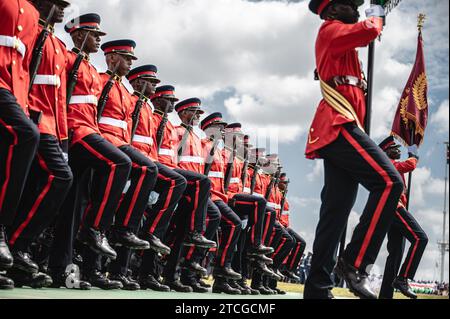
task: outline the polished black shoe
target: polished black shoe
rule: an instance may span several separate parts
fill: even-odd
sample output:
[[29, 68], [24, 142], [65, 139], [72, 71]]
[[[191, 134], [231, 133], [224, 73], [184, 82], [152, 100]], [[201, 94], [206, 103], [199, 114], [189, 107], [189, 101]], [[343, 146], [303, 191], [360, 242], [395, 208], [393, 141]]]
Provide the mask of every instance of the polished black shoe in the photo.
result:
[[88, 246], [95, 252], [106, 257], [111, 258], [109, 259], [114, 260], [117, 258], [117, 254], [113, 248], [109, 244], [104, 233], [101, 232], [92, 228], [82, 228], [78, 234], [77, 239], [84, 244]]
[[201, 276], [206, 276], [207, 274], [207, 270], [198, 263], [197, 262], [189, 261], [184, 260], [180, 265], [181, 268], [190, 271], [194, 272]]
[[164, 279], [163, 284], [167, 286], [172, 290], [176, 291], [177, 292], [181, 292], [186, 293], [193, 292], [193, 290], [190, 286], [184, 285], [179, 281], [181, 280], [165, 280]]
[[295, 282], [299, 282], [300, 281], [300, 277], [296, 275], [291, 271], [285, 271], [281, 273], [286, 277], [286, 278]]
[[148, 289], [156, 291], [164, 292], [168, 292], [170, 291], [170, 287], [162, 284], [156, 279], [152, 275], [148, 275], [148, 276], [139, 279], [139, 284], [140, 282], [141, 289], [145, 290]]
[[243, 277], [241, 280], [237, 281], [237, 284], [244, 289], [246, 289], [249, 293], [251, 295], [258, 295], [260, 294], [258, 290], [254, 289], [247, 285], [246, 281]]
[[338, 276], [345, 279], [350, 291], [358, 297], [362, 299], [377, 299], [377, 295], [371, 290], [369, 283], [367, 274], [359, 271], [355, 268], [347, 263], [343, 258], [340, 258], [336, 266], [336, 272]]
[[0, 290], [7, 289], [13, 289], [14, 287], [14, 281], [11, 279], [7, 277], [0, 275]]
[[279, 271], [279, 270], [278, 268], [275, 272], [275, 274], [279, 276], [280, 277], [279, 281], [284, 281], [286, 277]]
[[278, 293], [276, 294], [282, 295], [286, 295], [286, 291], [282, 290], [278, 288], [273, 289]]
[[150, 246], [150, 250], [151, 249], [163, 255], [169, 255], [171, 251], [170, 247], [169, 247], [162, 243], [160, 239], [154, 235], [149, 233], [145, 235], [145, 239], [149, 242]]
[[228, 283], [232, 288], [240, 290], [242, 296], [243, 295], [250, 295], [251, 293], [249, 289], [245, 288], [240, 285], [234, 280], [228, 280]]
[[204, 281], [205, 280], [199, 279], [198, 281], [199, 285], [205, 288], [211, 288], [212, 286]]
[[36, 242], [46, 247], [52, 247], [54, 239], [54, 229], [50, 227], [46, 229], [45, 229], [41, 235], [36, 239]]
[[133, 291], [138, 290], [141, 288], [139, 284], [135, 281], [121, 274], [110, 274], [108, 278], [112, 281], [117, 281], [121, 282], [123, 287], [121, 288], [124, 290], [128, 290]]
[[259, 285], [252, 285], [251, 288], [259, 292], [259, 294], [264, 295], [270, 295], [272, 294], [271, 290], [269, 290], [261, 284]]
[[215, 268], [214, 266], [213, 275], [215, 277], [221, 277], [227, 279], [235, 280], [239, 280], [242, 278], [241, 274], [238, 273], [233, 270], [232, 268], [228, 267], [220, 267], [216, 266]]
[[408, 280], [407, 278], [397, 277], [393, 282], [392, 287], [398, 290], [405, 296], [412, 299], [417, 299], [417, 295], [412, 291], [409, 285]]
[[14, 258], [13, 268], [16, 269], [29, 273], [35, 273], [39, 272], [39, 267], [31, 258], [30, 254], [26, 252], [22, 251], [13, 251], [13, 260]]
[[225, 280], [215, 280], [212, 288], [212, 292], [215, 293], [223, 293], [233, 295], [240, 295], [241, 293], [241, 291], [239, 289], [231, 287]]
[[143, 240], [139, 238], [132, 232], [129, 230], [116, 228], [112, 230], [110, 239], [113, 246], [123, 246], [135, 250], [143, 250], [150, 249], [150, 245], [148, 241]]
[[104, 290], [122, 289], [123, 288], [123, 284], [119, 281], [111, 280], [107, 278], [104, 274], [98, 271], [94, 271], [93, 273], [89, 274], [88, 275], [86, 279], [92, 286], [100, 288]]
[[189, 232], [186, 236], [184, 240], [183, 245], [188, 246], [195, 246], [201, 248], [216, 248], [217, 246], [216, 242], [206, 239], [201, 233], [197, 232]]
[[49, 287], [54, 288], [59, 288], [63, 287], [68, 289], [89, 290], [90, 290], [92, 286], [89, 282], [81, 280], [73, 273], [62, 272], [58, 273], [51, 273], [52, 280], [53, 282], [51, 286]]
[[201, 286], [194, 277], [187, 277], [182, 275], [180, 279], [181, 283], [192, 288], [193, 292], [200, 293], [207, 293], [208, 291], [208, 289], [204, 287]]
[[252, 262], [252, 266], [260, 271], [262, 274], [270, 277], [279, 280], [279, 279], [278, 275], [271, 270], [265, 263], [260, 261], [257, 261], [253, 263]]
[[249, 255], [249, 257], [248, 259], [253, 262], [262, 262], [266, 264], [267, 265], [272, 265], [274, 260], [264, 255]]
[[40, 272], [32, 273], [27, 272], [17, 269], [13, 268], [8, 271], [6, 275], [14, 281], [14, 287], [20, 288], [25, 286], [37, 289], [43, 288], [51, 286], [53, 282], [51, 277], [48, 275]]
[[272, 247], [268, 247], [261, 244], [260, 245], [254, 246], [250, 246], [247, 251], [247, 254], [250, 255], [263, 255], [270, 254], [274, 252], [274, 250]]
[[0, 225], [0, 270], [5, 270], [11, 268], [13, 264], [13, 257], [8, 247], [5, 229], [3, 225]]

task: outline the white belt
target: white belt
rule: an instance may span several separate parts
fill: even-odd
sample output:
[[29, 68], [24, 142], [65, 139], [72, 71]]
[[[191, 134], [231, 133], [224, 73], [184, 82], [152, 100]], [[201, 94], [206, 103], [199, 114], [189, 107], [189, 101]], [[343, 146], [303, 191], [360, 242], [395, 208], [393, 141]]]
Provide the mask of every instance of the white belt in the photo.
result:
[[204, 162], [203, 158], [202, 157], [192, 156], [180, 156], [179, 158], [179, 162], [187, 162], [203, 164]]
[[90, 104], [97, 105], [98, 101], [97, 97], [93, 95], [72, 95], [69, 104]]
[[254, 192], [253, 195], [255, 195], [255, 196], [264, 198], [264, 196], [262, 194]]
[[57, 75], [41, 75], [37, 74], [34, 79], [33, 85], [50, 85], [60, 87], [61, 83], [60, 77]]
[[275, 209], [281, 209], [281, 205], [271, 202], [267, 202], [267, 206]]
[[159, 151], [158, 155], [162, 155], [171, 156], [173, 157], [174, 155], [174, 151], [171, 149], [165, 149], [161, 148]]
[[105, 117], [101, 117], [99, 124], [104, 124], [113, 126], [121, 128], [124, 130], [127, 130], [128, 128], [127, 122], [120, 120], [115, 119], [113, 118]]
[[230, 179], [230, 184], [239, 184], [240, 180], [240, 178], [236, 177]]
[[208, 177], [218, 178], [222, 178], [223, 180], [224, 176], [223, 172], [217, 171], [210, 171], [208, 175]]
[[0, 35], [0, 46], [3, 46], [12, 48], [16, 50], [24, 57], [26, 52], [26, 47], [20, 39], [14, 36], [15, 37]]
[[133, 142], [137, 142], [150, 145], [153, 145], [153, 139], [151, 137], [139, 135], [134, 135], [133, 140]]
[[288, 211], [284, 211], [283, 210], [282, 215], [288, 215], [291, 213]]
[[244, 193], [251, 193], [251, 189], [247, 187], [244, 187], [243, 190]]

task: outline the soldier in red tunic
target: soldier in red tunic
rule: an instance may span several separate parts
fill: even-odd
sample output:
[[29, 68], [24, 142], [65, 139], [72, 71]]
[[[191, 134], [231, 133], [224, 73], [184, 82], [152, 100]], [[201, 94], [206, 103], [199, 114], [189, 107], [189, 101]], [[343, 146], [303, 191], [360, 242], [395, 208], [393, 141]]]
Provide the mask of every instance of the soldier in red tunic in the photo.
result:
[[[2, 21], [0, 25], [0, 133], [2, 139], [0, 146], [0, 271], [9, 268], [13, 265], [13, 258], [8, 248], [5, 228], [12, 225], [29, 170], [38, 145], [39, 135], [38, 128], [28, 119], [28, 106], [29, 66], [35, 41], [38, 34], [38, 25], [39, 13], [29, 1], [25, 0], [1, 1], [0, 6]], [[13, 288], [14, 284], [12, 280], [0, 275], [0, 289]]]
[[[65, 44], [54, 35], [54, 25], [63, 21], [65, 8], [69, 6], [69, 2], [60, 0], [37, 0], [33, 2], [40, 13], [39, 32], [44, 32], [44, 24], [48, 23], [50, 33], [43, 44], [41, 61], [38, 67], [31, 89], [29, 97], [29, 110], [31, 117], [40, 130], [40, 139], [37, 152], [33, 161], [31, 170], [26, 182], [23, 195], [17, 211], [17, 215], [9, 232], [9, 242], [14, 259], [14, 265], [10, 273], [15, 279], [17, 285], [20, 281], [24, 285], [31, 281], [32, 274], [39, 272], [39, 267], [31, 258], [29, 251], [32, 243], [54, 220], [70, 188], [73, 178], [72, 173], [67, 161], [67, 140], [68, 136], [67, 127], [66, 100], [66, 68], [68, 57]], [[53, 6], [55, 10], [53, 15], [46, 21]], [[39, 287], [40, 283], [33, 286]]]
[[[410, 298], [416, 299], [417, 297], [408, 284], [408, 279], [413, 280], [423, 254], [428, 242], [428, 237], [418, 222], [410, 212], [406, 210], [407, 202], [405, 191], [401, 196], [393, 222], [387, 236], [388, 240], [387, 247], [389, 255], [386, 261], [385, 269], [379, 297], [381, 299], [393, 299], [394, 288], [399, 290], [406, 296]], [[399, 161], [401, 156], [400, 145], [395, 144], [394, 138], [390, 136], [383, 141], [379, 146], [384, 150], [405, 181], [404, 174], [411, 172], [417, 167], [418, 157], [415, 145], [408, 147], [408, 152], [409, 158], [404, 161]], [[411, 243], [406, 259], [401, 265], [403, 255], [405, 242], [405, 238]]]
[[332, 298], [331, 291], [333, 284], [331, 274], [336, 263], [336, 253], [338, 244], [355, 201], [359, 184], [365, 187], [370, 193], [366, 206], [342, 257], [338, 262], [336, 269], [346, 281], [349, 289], [361, 298], [376, 299], [376, 295], [369, 287], [367, 270], [369, 266], [374, 264], [383, 240], [392, 221], [398, 200], [403, 190], [403, 184], [400, 176], [389, 159], [364, 131], [363, 125], [366, 113], [364, 90], [364, 83], [356, 48], [366, 46], [381, 33], [384, 10], [381, 6], [375, 6], [365, 12], [369, 18], [358, 23], [359, 14], [357, 8], [364, 2], [360, 0], [312, 0], [309, 6], [312, 12], [319, 15], [325, 21], [320, 28], [316, 43], [316, 65], [324, 99], [320, 102], [310, 129], [306, 149], [306, 158], [324, 158], [325, 184], [321, 195], [322, 203], [313, 249], [311, 271], [305, 285], [304, 298]]

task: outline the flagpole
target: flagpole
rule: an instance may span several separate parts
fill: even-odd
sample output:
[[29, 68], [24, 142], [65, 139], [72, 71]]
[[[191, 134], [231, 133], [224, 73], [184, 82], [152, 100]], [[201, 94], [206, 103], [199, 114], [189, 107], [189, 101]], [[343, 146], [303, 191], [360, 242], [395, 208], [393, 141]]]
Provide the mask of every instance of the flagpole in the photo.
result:
[[443, 222], [443, 227], [442, 242], [438, 243], [440, 250], [441, 263], [440, 282], [444, 282], [445, 257], [445, 254], [448, 249], [448, 238], [446, 238], [446, 226], [447, 204], [447, 189], [448, 171], [448, 167], [449, 163], [448, 154], [449, 142], [445, 142], [447, 155], [446, 154], [445, 168], [444, 195], [444, 199]]
[[[371, 128], [372, 107], [373, 87], [374, 62], [375, 60], [375, 40], [370, 42], [368, 50], [368, 60], [367, 83], [366, 107], [366, 114], [364, 126], [365, 128], [366, 134], [370, 136]], [[378, 1], [371, 0], [371, 5], [376, 4]]]
[[[410, 196], [411, 192], [412, 180], [412, 172], [413, 171], [409, 172], [408, 177], [407, 196], [406, 210], [409, 211]], [[415, 132], [415, 128], [412, 124], [411, 126], [411, 132], [410, 145], [412, 145], [414, 144]]]

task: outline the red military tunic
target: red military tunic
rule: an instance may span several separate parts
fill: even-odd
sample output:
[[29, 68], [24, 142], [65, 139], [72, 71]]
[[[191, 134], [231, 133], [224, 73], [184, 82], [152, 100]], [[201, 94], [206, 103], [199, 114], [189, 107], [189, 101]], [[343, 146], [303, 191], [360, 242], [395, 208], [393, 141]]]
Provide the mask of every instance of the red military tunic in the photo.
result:
[[[53, 135], [61, 141], [66, 140], [68, 136], [66, 94], [67, 80], [66, 67], [68, 63], [68, 53], [64, 43], [51, 33], [46, 40], [43, 49], [43, 54], [41, 62], [30, 93], [29, 104], [30, 109], [38, 112], [41, 111], [42, 115], [41, 121], [38, 126], [41, 133]], [[41, 25], [38, 32], [42, 31]]]
[[[262, 173], [262, 172], [261, 168], [257, 173], [253, 195], [265, 198], [265, 194], [268, 186], [266, 175]], [[248, 170], [247, 179], [244, 190], [244, 193], [250, 193], [251, 181], [253, 177], [254, 172], [253, 168], [249, 167]]]
[[[267, 201], [267, 206], [272, 208], [275, 209], [276, 213], [276, 219], [279, 220], [280, 220], [281, 207], [282, 194], [278, 187], [274, 186], [269, 196], [268, 203]], [[267, 176], [271, 177], [269, 175], [265, 175]], [[269, 182], [270, 184], [270, 179]]]
[[290, 213], [289, 208], [290, 208], [287, 198], [284, 203], [284, 207], [280, 217], [280, 222], [284, 227], [288, 228], [290, 225], [290, 219], [289, 221]]
[[[223, 158], [223, 149], [221, 149], [220, 144], [216, 148], [214, 154], [213, 159], [210, 170], [208, 176], [211, 182], [211, 198], [213, 201], [220, 200], [224, 201], [226, 203], [228, 202], [228, 198], [225, 194], [224, 188], [225, 162]], [[208, 139], [203, 139], [202, 143], [204, 147], [203, 150], [203, 156], [206, 160], [208, 158], [214, 143], [214, 142]]]
[[[117, 147], [118, 147], [132, 143], [130, 139], [131, 134], [132, 122], [131, 115], [134, 109], [135, 104], [130, 93], [122, 83], [122, 80], [118, 77], [116, 77], [114, 84], [111, 90], [101, 118], [99, 122], [99, 128], [103, 136], [110, 142]], [[102, 73], [101, 76], [102, 82], [102, 86], [105, 86], [110, 76], [108, 73]]]
[[[175, 128], [172, 123], [168, 120], [166, 124], [164, 132], [162, 138], [161, 146], [158, 155], [158, 161], [162, 164], [168, 167], [173, 169], [177, 167], [177, 160], [176, 153], [178, 142], [178, 137], [177, 132]], [[152, 127], [155, 145], [155, 150], [157, 150], [156, 140], [157, 136], [157, 131], [162, 120], [164, 113], [156, 109], [153, 114], [153, 118]]]
[[[227, 195], [229, 199], [233, 198], [237, 194], [243, 193], [243, 184], [241, 179], [244, 163], [243, 159], [242, 159], [237, 156], [235, 156], [233, 163], [233, 167], [231, 177], [228, 188], [228, 192]], [[224, 161], [226, 166], [229, 160], [231, 151], [227, 149], [224, 149], [223, 154]], [[226, 173], [226, 168], [225, 166], [225, 175]]]
[[[152, 109], [149, 103], [145, 102], [142, 106], [140, 113], [140, 117], [136, 131], [132, 142], [132, 146], [139, 150], [142, 153], [153, 161], [157, 161], [158, 157], [156, 151], [156, 144], [154, 138], [153, 131], [153, 120]], [[132, 97], [133, 105], [135, 105], [139, 98], [135, 93]]]
[[[95, 68], [89, 61], [88, 58], [84, 58], [81, 63], [78, 72], [78, 80], [72, 94], [71, 100], [69, 102], [67, 114], [68, 120], [68, 126], [72, 133], [72, 144], [77, 143], [78, 141], [91, 134], [101, 134], [97, 122], [97, 103], [102, 91], [102, 81], [100, 75]], [[77, 54], [72, 51], [68, 53], [69, 57], [69, 63], [67, 69], [67, 74], [69, 74], [73, 68], [73, 64], [75, 61]]]
[[[321, 79], [326, 82], [330, 81], [336, 76], [352, 76], [361, 79], [362, 76], [360, 64], [356, 48], [366, 46], [380, 34], [381, 30], [375, 27], [371, 19], [354, 24], [345, 24], [337, 20], [333, 20], [325, 21], [320, 28], [316, 43], [316, 58], [317, 70]], [[319, 157], [317, 151], [336, 140], [340, 132], [342, 124], [355, 121], [345, 117], [336, 111], [323, 99], [319, 105], [314, 118], [310, 129], [305, 153], [307, 158], [313, 159]], [[364, 123], [366, 113], [365, 100], [365, 96], [363, 90], [355, 86], [347, 85], [341, 85], [334, 88], [346, 98], [353, 107], [358, 117], [360, 123]]]
[[[402, 178], [404, 185], [406, 186], [405, 177], [404, 175], [415, 170], [416, 169], [418, 160], [416, 158], [412, 157], [403, 162], [399, 161], [391, 160], [391, 161], [400, 174]], [[407, 192], [407, 190], [405, 186], [405, 189], [400, 198], [398, 206], [401, 207], [406, 207], [407, 201], [406, 190]]]
[[28, 103], [29, 71], [33, 48], [38, 34], [38, 27], [39, 13], [29, 1], [25, 0], [9, 0], [7, 1], [0, 1], [0, 10], [1, 14], [0, 33], [0, 87], [9, 91], [16, 97], [19, 105], [27, 112], [26, 107]]
[[[202, 174], [204, 173], [204, 167], [203, 146], [201, 140], [192, 129], [190, 131], [183, 148], [183, 152], [179, 158], [178, 156], [178, 168], [184, 170], [191, 171]], [[175, 127], [176, 132], [178, 141], [176, 147], [180, 144], [183, 138], [184, 133], [186, 129], [184, 124], [179, 126]], [[177, 149], [174, 149], [175, 153], [177, 152]], [[177, 156], [177, 154], [174, 155]]]

